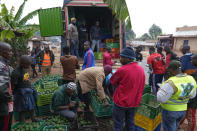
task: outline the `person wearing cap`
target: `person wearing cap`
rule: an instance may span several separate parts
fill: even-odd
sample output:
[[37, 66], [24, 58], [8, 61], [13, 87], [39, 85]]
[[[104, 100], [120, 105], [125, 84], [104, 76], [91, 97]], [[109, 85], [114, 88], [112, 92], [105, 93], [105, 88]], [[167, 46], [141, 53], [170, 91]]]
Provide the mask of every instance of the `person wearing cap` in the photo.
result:
[[147, 60], [147, 63], [149, 66], [150, 71], [153, 72], [152, 79], [152, 89], [154, 94], [156, 95], [157, 92], [159, 88], [158, 84], [160, 83], [161, 84], [163, 80], [163, 78], [165, 71], [164, 62], [163, 58], [160, 53], [155, 52], [155, 48], [154, 47], [150, 47], [149, 50], [150, 55]]
[[179, 125], [181, 121], [184, 117], [186, 113], [188, 100], [195, 97], [196, 95], [196, 91], [197, 85], [195, 79], [191, 76], [181, 72], [181, 63], [178, 61], [174, 60], [170, 62], [167, 69], [171, 76], [169, 79], [162, 84], [160, 89], [157, 93], [157, 102], [158, 100], [161, 104], [162, 110], [162, 120], [163, 130], [166, 131], [174, 131], [178, 130]]
[[51, 106], [52, 112], [55, 114], [60, 114], [60, 115], [72, 120], [73, 119], [76, 117], [76, 110], [79, 100], [76, 93], [76, 84], [72, 82], [70, 82], [67, 84], [62, 85], [59, 89], [55, 91], [52, 97], [52, 101]]
[[46, 46], [45, 46], [43, 51], [39, 54], [40, 58], [40, 65], [42, 65], [42, 75], [45, 76], [50, 74], [52, 65], [53, 65], [55, 58], [53, 53], [50, 49], [48, 45]]
[[79, 43], [78, 38], [79, 40], [78, 35], [78, 30], [76, 24], [77, 21], [76, 18], [71, 18], [71, 22], [68, 27], [68, 31], [70, 44], [71, 51], [71, 55], [74, 55], [78, 57], [79, 58], [80, 58], [79, 55], [78, 51], [79, 49]]
[[113, 87], [114, 86], [115, 87], [115, 91], [113, 97], [114, 102], [113, 115], [114, 127], [114, 131], [119, 131], [123, 130], [124, 121], [125, 119], [126, 129], [128, 131], [135, 131], [134, 118], [136, 110], [136, 108], [140, 105], [142, 94], [143, 96], [143, 91], [145, 84], [145, 75], [144, 70], [136, 61], [135, 63], [136, 57], [135, 53], [132, 47], [126, 47], [120, 54], [120, 61], [123, 66], [119, 68], [118, 69], [112, 76], [110, 81]]
[[110, 59], [112, 59], [110, 53], [112, 49], [111, 47], [106, 47], [106, 50], [104, 54], [103, 55], [103, 66], [108, 65], [109, 65], [113, 66], [114, 64], [114, 62]]
[[90, 91], [93, 90], [97, 90], [97, 92], [100, 97], [100, 99], [104, 101], [105, 105], [109, 105], [108, 104], [105, 93], [104, 94], [104, 89], [102, 85], [105, 78], [108, 75], [112, 72], [112, 67], [109, 65], [102, 67], [91, 67], [84, 70], [79, 74], [78, 81], [78, 95], [81, 101], [85, 103], [86, 105], [85, 110], [87, 111], [89, 110], [90, 100]]

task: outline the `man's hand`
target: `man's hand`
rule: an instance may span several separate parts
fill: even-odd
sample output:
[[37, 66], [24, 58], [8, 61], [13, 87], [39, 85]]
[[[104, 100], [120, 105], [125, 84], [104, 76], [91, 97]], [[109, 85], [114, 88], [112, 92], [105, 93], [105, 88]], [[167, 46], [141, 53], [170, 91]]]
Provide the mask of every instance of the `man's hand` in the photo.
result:
[[69, 105], [69, 107], [74, 107], [75, 106], [75, 102], [73, 101], [71, 101]]
[[109, 104], [106, 98], [104, 100], [104, 104], [105, 106], [109, 106]]
[[71, 42], [73, 45], [75, 41], [73, 40], [71, 40]]

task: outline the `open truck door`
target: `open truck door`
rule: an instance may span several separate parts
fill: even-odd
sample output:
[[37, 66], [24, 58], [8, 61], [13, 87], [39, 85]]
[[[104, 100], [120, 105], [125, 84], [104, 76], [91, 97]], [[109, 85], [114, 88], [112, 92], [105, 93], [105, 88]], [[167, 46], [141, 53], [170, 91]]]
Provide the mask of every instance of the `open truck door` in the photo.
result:
[[39, 16], [40, 30], [40, 32], [42, 37], [59, 36], [63, 35], [63, 27], [62, 12], [61, 7], [57, 7], [55, 8], [51, 8], [38, 10], [40, 11], [38, 12]]

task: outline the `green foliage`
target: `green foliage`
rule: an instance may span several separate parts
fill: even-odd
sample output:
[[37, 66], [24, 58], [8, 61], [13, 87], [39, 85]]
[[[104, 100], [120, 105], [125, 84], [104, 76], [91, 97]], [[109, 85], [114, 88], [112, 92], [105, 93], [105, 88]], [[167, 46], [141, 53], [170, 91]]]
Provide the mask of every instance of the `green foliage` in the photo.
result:
[[106, 2], [112, 10], [112, 13], [120, 20], [126, 22], [126, 26], [130, 29], [131, 29], [131, 24], [130, 20], [129, 13], [126, 2], [125, 0], [104, 0], [105, 4]]
[[126, 40], [132, 40], [136, 38], [136, 35], [134, 31], [132, 30], [128, 31], [126, 33]]
[[151, 38], [148, 33], [144, 33], [140, 38], [142, 40], [150, 40]]
[[162, 29], [158, 26], [154, 24], [153, 24], [149, 30], [149, 33], [152, 39], [156, 40], [158, 38], [156, 37], [162, 34]]
[[28, 14], [24, 17], [21, 19], [25, 5], [25, 4], [27, 0], [24, 0], [24, 1], [21, 5], [17, 11], [17, 12], [14, 16], [14, 12], [15, 8], [12, 6], [10, 10], [8, 10], [5, 4], [2, 4], [1, 7], [0, 18], [1, 16], [0, 23], [0, 41], [3, 41], [9, 43], [12, 47], [14, 56], [13, 54], [12, 61], [11, 63], [14, 64], [16, 63], [17, 58], [24, 54], [26, 54], [28, 53], [27, 44], [27, 40], [33, 36], [39, 29], [39, 26], [34, 24], [35, 25], [27, 25], [26, 22], [34, 17], [38, 12], [38, 10], [36, 10]]

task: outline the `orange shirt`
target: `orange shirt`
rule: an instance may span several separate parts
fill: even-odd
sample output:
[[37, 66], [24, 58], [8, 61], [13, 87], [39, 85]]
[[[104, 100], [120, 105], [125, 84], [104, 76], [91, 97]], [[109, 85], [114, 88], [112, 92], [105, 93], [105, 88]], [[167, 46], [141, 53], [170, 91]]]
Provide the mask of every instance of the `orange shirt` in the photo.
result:
[[51, 66], [50, 53], [44, 53], [44, 59], [42, 63], [42, 66]]

